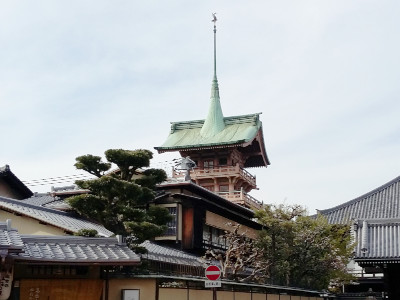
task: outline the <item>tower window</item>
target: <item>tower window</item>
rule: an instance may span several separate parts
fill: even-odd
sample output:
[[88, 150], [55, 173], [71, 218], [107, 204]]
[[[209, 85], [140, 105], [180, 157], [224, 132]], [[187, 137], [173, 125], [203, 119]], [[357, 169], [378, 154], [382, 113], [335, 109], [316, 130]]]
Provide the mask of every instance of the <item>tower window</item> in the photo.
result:
[[206, 162], [205, 160], [203, 164], [204, 168], [214, 168], [214, 161], [212, 160], [207, 160]]
[[220, 185], [219, 187], [219, 191], [222, 192], [229, 192], [229, 186], [227, 185]]
[[167, 230], [165, 234], [166, 235], [170, 236], [171, 235], [176, 235], [177, 231], [177, 207], [169, 207], [167, 208], [172, 218], [172, 220], [171, 221], [167, 223]]

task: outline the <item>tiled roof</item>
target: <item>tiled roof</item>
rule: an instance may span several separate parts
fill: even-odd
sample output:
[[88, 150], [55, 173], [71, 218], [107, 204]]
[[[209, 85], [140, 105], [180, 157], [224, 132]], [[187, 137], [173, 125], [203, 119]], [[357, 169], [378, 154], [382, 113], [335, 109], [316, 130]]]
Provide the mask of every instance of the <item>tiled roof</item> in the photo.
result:
[[176, 249], [164, 246], [162, 246], [150, 241], [146, 241], [140, 245], [145, 247], [148, 252], [142, 255], [142, 258], [150, 260], [170, 263], [177, 264], [188, 264], [192, 266], [204, 266], [205, 262], [199, 257]]
[[203, 137], [200, 133], [205, 120], [200, 120], [177, 122], [172, 122], [170, 134], [162, 146], [154, 148], [161, 152], [174, 149], [207, 147], [235, 144], [242, 144], [250, 141], [254, 139], [258, 131], [262, 126], [258, 113], [253, 115], [237, 116], [224, 118], [225, 124], [225, 128], [217, 134], [211, 136]]
[[[253, 220], [254, 216], [254, 211], [238, 204], [232, 202], [213, 192], [190, 181], [186, 181], [182, 182], [163, 182], [156, 187], [163, 190], [171, 196], [171, 197], [179, 199], [187, 199], [205, 207], [215, 213], [220, 214], [229, 219], [234, 220], [253, 229], [261, 229], [261, 224]], [[190, 193], [176, 191], [176, 189], [185, 190], [189, 191]]]
[[44, 236], [20, 235], [24, 245], [24, 253], [12, 254], [13, 258], [17, 261], [35, 262], [36, 261], [42, 263], [46, 262], [83, 264], [98, 263], [111, 265], [120, 264], [138, 264], [141, 258], [124, 244], [119, 244], [116, 238], [93, 238], [70, 236]]
[[23, 243], [17, 230], [12, 228], [11, 229], [11, 224], [8, 220], [7, 223], [0, 223], [0, 248], [1, 250], [6, 249], [9, 251], [14, 251], [19, 252], [23, 247]]
[[356, 243], [355, 258], [356, 261], [369, 261], [371, 262], [379, 260], [388, 261], [400, 261], [400, 219], [374, 219], [372, 220], [367, 220], [357, 221], [354, 226], [355, 239]]
[[204, 124], [204, 120], [199, 120], [179, 122], [175, 122], [171, 123], [171, 132], [162, 146], [154, 148], [160, 152], [183, 150], [187, 149], [190, 150], [235, 147], [239, 146], [244, 147], [250, 145], [256, 137], [259, 143], [258, 150], [261, 154], [262, 158], [257, 158], [257, 164], [249, 167], [260, 166], [265, 166], [270, 164], [267, 155], [265, 151], [262, 130], [262, 123], [259, 118], [259, 113], [255, 114], [227, 117], [224, 118], [225, 127], [217, 133], [210, 135], [202, 135], [201, 131]]
[[318, 211], [319, 213], [327, 217], [329, 223], [347, 223], [355, 219], [377, 219], [400, 218], [400, 176], [396, 178], [378, 188], [373, 190], [370, 192], [357, 198], [330, 209]]
[[36, 194], [31, 197], [26, 199], [21, 200], [21, 202], [38, 206], [45, 206], [45, 205], [54, 201], [55, 201], [55, 198], [49, 194], [40, 194], [36, 195]]
[[54, 196], [48, 193], [46, 194], [34, 195], [33, 197], [21, 200], [22, 202], [38, 206], [50, 208], [63, 211], [67, 211], [72, 210], [71, 206], [63, 199], [58, 197], [59, 196]]
[[8, 199], [9, 198], [0, 197], [0, 209], [2, 209], [10, 211], [33, 218], [40, 221], [71, 232], [77, 232], [82, 229], [94, 229], [98, 231], [98, 235], [108, 237], [113, 235], [113, 233], [105, 228], [101, 225], [87, 220], [78, 218], [68, 213], [57, 210], [30, 204], [23, 201]]

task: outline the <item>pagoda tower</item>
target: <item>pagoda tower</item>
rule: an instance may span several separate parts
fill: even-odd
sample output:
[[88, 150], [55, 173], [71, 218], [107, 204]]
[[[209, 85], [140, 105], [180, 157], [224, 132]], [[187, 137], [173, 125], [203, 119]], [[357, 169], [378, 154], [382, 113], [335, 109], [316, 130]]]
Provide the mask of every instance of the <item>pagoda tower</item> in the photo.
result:
[[[245, 169], [255, 167], [267, 167], [270, 163], [266, 153], [261, 122], [259, 117], [260, 113], [227, 117], [223, 116], [220, 100], [218, 82], [216, 72], [216, 18], [214, 13], [214, 74], [212, 82], [210, 104], [206, 120], [199, 120], [176, 122], [172, 122], [170, 134], [163, 145], [155, 148], [159, 153], [178, 151], [183, 158], [189, 157], [196, 163], [196, 167], [190, 172], [191, 178], [195, 183], [231, 201], [251, 209], [258, 209], [262, 208], [262, 202], [255, 199], [247, 193], [256, 188], [256, 178]], [[182, 175], [174, 172], [172, 177], [178, 177]]]

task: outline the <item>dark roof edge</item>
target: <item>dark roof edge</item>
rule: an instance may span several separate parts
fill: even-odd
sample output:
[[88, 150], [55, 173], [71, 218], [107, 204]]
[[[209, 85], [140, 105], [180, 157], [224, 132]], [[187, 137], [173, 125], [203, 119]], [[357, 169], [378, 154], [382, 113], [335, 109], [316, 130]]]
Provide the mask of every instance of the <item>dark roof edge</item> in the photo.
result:
[[[249, 222], [245, 223], [252, 228], [259, 227], [260, 229], [262, 225], [254, 220], [254, 211], [238, 204], [236, 204], [208, 190], [191, 182], [181, 182], [179, 183], [167, 184], [163, 186], [158, 186], [159, 189], [166, 188], [164, 189], [177, 188], [185, 188], [190, 191], [196, 190], [199, 194], [201, 200], [219, 209], [223, 209], [239, 218], [243, 220], [243, 222]], [[171, 196], [178, 195], [190, 198], [195, 198], [191, 195], [182, 194], [178, 193], [179, 194], [171, 194]], [[204, 196], [204, 192], [212, 197], [209, 198], [219, 199], [217, 202], [211, 200]]]
[[11, 170], [9, 165], [6, 164], [4, 167], [0, 167], [0, 177], [2, 177], [11, 181], [11, 185], [12, 185], [17, 188], [24, 198], [27, 198], [33, 196], [33, 192], [14, 174]]
[[228, 142], [209, 144], [197, 144], [190, 147], [191, 146], [185, 146], [165, 147], [160, 146], [158, 147], [154, 147], [154, 149], [159, 151], [160, 152], [166, 152], [180, 150], [184, 150], [186, 149], [191, 150], [208, 149], [223, 148], [228, 146], [231, 147], [240, 146], [250, 141], [254, 140], [255, 136], [254, 138], [247, 140], [240, 140], [232, 142]]
[[[207, 193], [213, 197], [217, 198], [218, 199], [225, 204], [230, 205], [231, 205], [236, 208], [243, 211], [243, 213], [254, 216], [254, 211], [251, 210], [238, 204], [236, 204], [212, 192], [205, 188], [194, 183], [190, 181], [183, 181], [181, 182], [177, 182], [161, 184], [157, 186], [158, 189], [169, 188], [179, 187], [186, 186], [189, 188], [193, 188], [198, 190], [204, 193]], [[186, 195], [189, 196], [191, 195]]]
[[265, 167], [266, 167], [271, 164], [268, 157], [265, 147], [265, 141], [264, 137], [263, 130], [262, 122], [260, 120], [260, 127], [258, 131], [256, 137], [259, 133], [261, 141], [260, 142], [261, 151], [262, 151], [264, 157], [263, 158], [265, 163]]

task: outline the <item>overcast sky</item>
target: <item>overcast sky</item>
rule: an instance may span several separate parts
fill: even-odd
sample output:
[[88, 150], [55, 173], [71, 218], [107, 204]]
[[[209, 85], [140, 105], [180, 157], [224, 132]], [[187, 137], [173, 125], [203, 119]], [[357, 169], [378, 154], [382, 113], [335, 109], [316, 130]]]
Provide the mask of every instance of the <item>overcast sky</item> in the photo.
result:
[[[0, 166], [9, 164], [13, 173], [23, 181], [84, 174], [73, 167], [76, 156], [89, 153], [99, 155], [109, 148], [150, 149], [163, 143], [168, 135], [171, 121], [204, 119], [208, 111], [213, 67], [213, 50], [212, 13], [217, 12], [217, 70], [223, 114], [227, 116], [261, 112], [266, 148], [271, 164], [268, 168], [248, 170], [256, 175], [259, 189], [251, 194], [266, 203], [303, 204], [312, 214], [317, 209], [326, 209], [360, 196], [400, 175], [400, 84], [400, 32], [400, 1], [337, 0], [221, 1], [10, 1], [0, 1]], [[154, 166], [164, 167], [177, 155], [156, 154]], [[48, 186], [29, 186], [32, 191], [49, 190]]]

